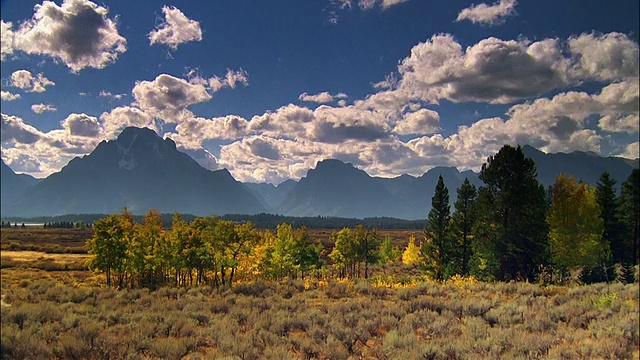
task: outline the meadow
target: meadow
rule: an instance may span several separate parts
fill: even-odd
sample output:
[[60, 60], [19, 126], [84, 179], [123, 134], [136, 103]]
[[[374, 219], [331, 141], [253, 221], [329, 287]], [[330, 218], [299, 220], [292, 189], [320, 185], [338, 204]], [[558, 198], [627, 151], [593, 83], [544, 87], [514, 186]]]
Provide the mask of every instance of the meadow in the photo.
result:
[[[1, 274], [1, 351], [3, 359], [389, 359], [532, 359], [536, 358], [569, 359], [637, 359], [639, 355], [639, 284], [605, 284], [557, 286], [522, 282], [490, 283], [456, 277], [444, 282], [435, 282], [425, 278], [419, 267], [398, 263], [385, 266], [375, 265], [370, 279], [334, 279], [319, 273], [304, 278], [269, 281], [260, 280], [235, 283], [232, 287], [216, 289], [209, 286], [189, 287], [163, 287], [157, 290], [106, 287], [104, 276], [88, 272], [81, 249], [87, 232], [71, 230], [2, 229]], [[409, 232], [388, 232], [398, 245], [406, 244]], [[321, 238], [322, 231], [309, 234]]]

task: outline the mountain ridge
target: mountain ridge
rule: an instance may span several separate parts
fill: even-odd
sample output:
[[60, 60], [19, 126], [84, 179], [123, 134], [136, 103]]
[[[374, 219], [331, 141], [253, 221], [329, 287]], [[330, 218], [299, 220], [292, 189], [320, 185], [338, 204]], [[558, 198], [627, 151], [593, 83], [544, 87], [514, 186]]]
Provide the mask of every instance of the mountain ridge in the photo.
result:
[[[227, 169], [211, 171], [204, 168], [195, 160], [185, 153], [178, 151], [173, 140], [160, 138], [153, 130], [142, 128], [126, 128], [116, 140], [102, 141], [90, 154], [75, 158], [59, 171], [44, 179], [38, 179], [15, 173], [2, 161], [2, 214], [12, 216], [37, 216], [60, 215], [64, 213], [103, 213], [118, 212], [125, 206], [138, 215], [152, 208], [165, 212], [192, 213], [199, 216], [208, 215], [272, 213], [289, 216], [334, 216], [350, 218], [391, 217], [413, 220], [426, 218], [438, 177], [442, 176], [448, 189], [451, 203], [455, 201], [457, 189], [466, 178], [477, 187], [482, 185], [477, 173], [468, 170], [460, 172], [456, 167], [435, 167], [417, 177], [405, 174], [392, 178], [374, 177], [350, 164], [334, 159], [321, 160], [298, 181], [287, 180], [278, 185], [263, 183], [242, 183], [237, 181]], [[617, 182], [618, 189], [634, 167], [638, 168], [638, 161], [612, 157], [606, 158], [583, 152], [547, 154], [525, 144], [522, 151], [536, 162], [539, 181], [546, 187], [552, 184], [559, 172], [574, 176], [578, 180], [594, 185], [603, 171], [608, 171]]]

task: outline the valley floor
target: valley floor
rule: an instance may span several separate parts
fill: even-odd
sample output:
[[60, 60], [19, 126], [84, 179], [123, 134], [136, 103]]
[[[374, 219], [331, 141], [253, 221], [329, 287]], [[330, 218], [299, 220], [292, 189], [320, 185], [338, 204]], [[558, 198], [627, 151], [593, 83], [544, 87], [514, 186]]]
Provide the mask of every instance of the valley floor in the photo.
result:
[[606, 284], [566, 287], [546, 286], [524, 283], [482, 283], [458, 278], [443, 284], [416, 279], [403, 283], [387, 282], [380, 276], [377, 280], [342, 281], [314, 279], [240, 283], [229, 289], [218, 291], [210, 287], [118, 290], [104, 287], [104, 279], [85, 271], [48, 271], [16, 267], [1, 269], [3, 304], [1, 308], [2, 359], [90, 358], [219, 359], [388, 359], [565, 358], [569, 359], [608, 358], [624, 359], [638, 358], [638, 284]]

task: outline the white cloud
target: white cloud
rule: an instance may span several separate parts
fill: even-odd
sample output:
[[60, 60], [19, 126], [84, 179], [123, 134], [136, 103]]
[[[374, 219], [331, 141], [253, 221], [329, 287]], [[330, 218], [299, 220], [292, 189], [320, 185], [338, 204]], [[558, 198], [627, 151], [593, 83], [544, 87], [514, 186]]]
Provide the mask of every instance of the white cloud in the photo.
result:
[[165, 18], [154, 30], [150, 32], [148, 36], [150, 41], [150, 45], [157, 44], [166, 44], [175, 51], [180, 44], [191, 41], [202, 41], [202, 33], [199, 22], [188, 18], [178, 9], [172, 6], [164, 6], [162, 10]]
[[383, 9], [387, 9], [391, 7], [405, 2], [410, 0], [358, 0], [358, 6], [363, 10], [370, 10], [378, 6]]
[[461, 45], [449, 34], [435, 35], [426, 42], [414, 46], [409, 57], [405, 58], [398, 67], [402, 78], [399, 86], [414, 97], [429, 102], [436, 103], [441, 99], [447, 99], [454, 102], [488, 102], [494, 104], [504, 104], [542, 94], [553, 89], [566, 86], [566, 62], [562, 55], [558, 42], [552, 38], [530, 44], [523, 41], [506, 41], [494, 38], [485, 39], [463, 50]]
[[10, 55], [13, 54], [14, 48], [14, 33], [12, 27], [12, 22], [5, 22], [0, 19], [0, 61], [4, 61], [6, 55]]
[[58, 110], [55, 106], [49, 104], [45, 104], [39, 103], [41, 104], [32, 104], [31, 109], [34, 113], [39, 114], [41, 114], [47, 111], [53, 112]]
[[460, 11], [456, 20], [457, 21], [468, 20], [475, 24], [476, 23], [484, 25], [496, 25], [504, 23], [506, 17], [516, 15], [515, 7], [517, 4], [517, 0], [500, 0], [491, 5], [483, 3], [466, 8]]
[[403, 119], [397, 122], [393, 131], [395, 133], [399, 135], [410, 135], [415, 134], [422, 135], [435, 133], [439, 128], [439, 120], [440, 122], [439, 114], [435, 111], [423, 108], [417, 111], [406, 114]]
[[99, 97], [105, 97], [114, 100], [119, 100], [126, 96], [126, 94], [114, 94], [110, 92], [105, 90], [101, 90], [99, 94]]
[[208, 79], [205, 79], [199, 76], [195, 76], [190, 79], [190, 83], [195, 84], [201, 84], [205, 86], [212, 92], [216, 92], [226, 87], [235, 88], [238, 84], [242, 84], [244, 86], [248, 86], [249, 82], [248, 78], [248, 74], [245, 70], [241, 69], [237, 71], [231, 69], [227, 69], [227, 74], [223, 77], [214, 76]]
[[34, 127], [25, 123], [22, 119], [16, 116], [11, 116], [1, 113], [1, 119], [2, 119], [0, 136], [3, 145], [6, 143], [17, 144], [32, 144], [40, 139], [43, 135], [43, 133]]
[[339, 93], [335, 95], [332, 95], [328, 92], [323, 92], [313, 95], [309, 94], [305, 92], [299, 96], [299, 100], [306, 101], [304, 102], [327, 103], [332, 102], [338, 99], [345, 99], [349, 97], [343, 93]]
[[6, 91], [2, 91], [0, 92], [1, 96], [1, 100], [4, 101], [13, 101], [18, 99], [21, 97], [20, 94], [14, 94], [10, 92]]
[[68, 134], [73, 136], [88, 137], [97, 137], [103, 132], [102, 127], [97, 118], [88, 115], [83, 113], [81, 114], [72, 113], [65, 119], [60, 122], [60, 123], [63, 128]]
[[624, 152], [619, 155], [619, 156], [630, 159], [636, 159], [640, 158], [640, 142], [633, 142], [635, 143], [628, 144], [626, 147]]
[[624, 34], [614, 32], [606, 34], [595, 34], [597, 33], [583, 34], [569, 39], [568, 44], [570, 51], [576, 59], [577, 64], [574, 75], [579, 79], [591, 79], [604, 81], [613, 80], [635, 79], [636, 83], [639, 73], [639, 51], [638, 44]]
[[194, 117], [182, 119], [175, 129], [176, 133], [166, 134], [166, 136], [170, 137], [180, 145], [185, 148], [190, 149], [198, 149], [202, 147], [202, 143], [207, 140], [217, 139], [234, 140], [241, 138], [247, 134], [248, 123], [246, 119], [233, 115], [223, 117], [208, 119], [198, 117]]
[[141, 110], [160, 118], [168, 122], [178, 122], [181, 117], [192, 117], [187, 107], [193, 104], [209, 101], [211, 96], [202, 84], [192, 84], [182, 79], [165, 74], [157, 75], [156, 80], [150, 81], [141, 81], [137, 82], [132, 91], [135, 101], [134, 105], [139, 106]]
[[18, 70], [13, 72], [11, 76], [11, 84], [16, 87], [31, 92], [42, 92], [46, 91], [46, 86], [53, 86], [56, 84], [54, 82], [44, 77], [42, 73], [40, 73], [34, 77], [30, 71], [24, 70]]
[[123, 129], [130, 126], [141, 127], [147, 127], [152, 129], [157, 132], [158, 132], [154, 122], [153, 117], [136, 107], [125, 106], [112, 109], [110, 112], [105, 112], [100, 115], [105, 131], [106, 139], [115, 139]]
[[35, 6], [35, 12], [32, 19], [24, 22], [20, 26], [15, 32], [14, 43], [14, 48], [30, 54], [46, 55], [61, 61], [74, 72], [78, 72], [86, 67], [103, 68], [116, 60], [120, 53], [126, 52], [126, 40], [118, 33], [116, 25], [117, 19], [108, 19], [108, 9], [87, 0], [65, 0], [60, 7], [52, 1], [46, 1]]

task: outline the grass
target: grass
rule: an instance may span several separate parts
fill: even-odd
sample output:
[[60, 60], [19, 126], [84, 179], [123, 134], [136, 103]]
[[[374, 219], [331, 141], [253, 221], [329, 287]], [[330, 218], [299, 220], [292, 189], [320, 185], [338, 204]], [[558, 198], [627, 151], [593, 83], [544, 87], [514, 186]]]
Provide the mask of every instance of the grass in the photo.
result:
[[309, 280], [287, 280], [279, 283], [262, 281], [242, 283], [233, 288], [219, 292], [209, 287], [191, 288], [164, 288], [154, 292], [146, 289], [117, 290], [99, 286], [96, 277], [80, 277], [81, 272], [49, 272], [37, 269], [2, 269], [2, 292], [8, 305], [1, 308], [2, 358], [149, 358], [229, 358], [260, 359], [264, 358], [323, 359], [367, 358], [388, 359], [431, 358], [435, 359], [514, 358], [630, 358], [638, 357], [638, 285], [604, 284], [571, 287], [543, 286], [524, 283], [480, 283], [461, 279], [443, 284], [421, 281], [406, 285], [380, 287], [369, 281], [335, 281]]
[[[3, 359], [102, 358], [202, 359], [488, 359], [506, 358], [631, 359], [639, 357], [639, 284], [597, 284], [585, 286], [547, 286], [525, 283], [485, 283], [457, 277], [441, 284], [426, 280], [416, 267], [399, 264], [372, 268], [374, 276], [367, 280], [339, 280], [311, 277], [274, 282], [260, 281], [238, 283], [232, 288], [218, 291], [208, 286], [193, 288], [128, 289], [118, 290], [104, 286], [105, 279], [82, 268], [86, 255], [3, 250], [1, 276], [2, 303], [0, 317], [1, 355]], [[42, 247], [53, 244], [42, 240]]]

